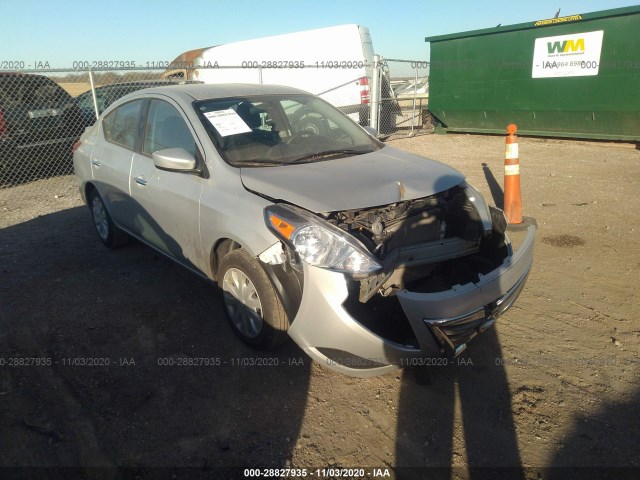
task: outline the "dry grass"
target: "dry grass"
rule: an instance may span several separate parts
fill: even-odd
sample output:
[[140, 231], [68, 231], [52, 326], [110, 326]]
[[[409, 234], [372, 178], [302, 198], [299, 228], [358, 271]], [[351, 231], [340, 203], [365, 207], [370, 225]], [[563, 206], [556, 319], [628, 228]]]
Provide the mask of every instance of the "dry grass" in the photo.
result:
[[75, 97], [87, 91], [91, 88], [89, 83], [59, 83], [60, 86], [72, 96]]

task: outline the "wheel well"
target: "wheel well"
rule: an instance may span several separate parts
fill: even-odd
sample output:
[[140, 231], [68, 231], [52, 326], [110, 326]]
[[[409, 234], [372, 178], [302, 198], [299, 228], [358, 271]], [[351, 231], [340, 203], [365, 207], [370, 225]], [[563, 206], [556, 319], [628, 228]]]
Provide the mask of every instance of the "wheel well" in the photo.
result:
[[89, 204], [89, 197], [92, 192], [96, 191], [96, 187], [91, 183], [87, 183], [87, 184], [85, 187], [85, 201], [88, 206]]
[[230, 239], [220, 239], [214, 246], [212, 249], [210, 261], [212, 277], [213, 281], [217, 281], [217, 273], [220, 261], [226, 254], [233, 250], [242, 248], [240, 244]]
[[[270, 280], [291, 322], [295, 318], [301, 302], [303, 283], [304, 282], [302, 273], [296, 271], [290, 267], [288, 263], [280, 265], [270, 265], [259, 262]], [[217, 272], [222, 258], [230, 252], [234, 250], [244, 248], [239, 243], [233, 240], [224, 238], [218, 241], [212, 249], [210, 262], [211, 266], [212, 279], [217, 282]]]

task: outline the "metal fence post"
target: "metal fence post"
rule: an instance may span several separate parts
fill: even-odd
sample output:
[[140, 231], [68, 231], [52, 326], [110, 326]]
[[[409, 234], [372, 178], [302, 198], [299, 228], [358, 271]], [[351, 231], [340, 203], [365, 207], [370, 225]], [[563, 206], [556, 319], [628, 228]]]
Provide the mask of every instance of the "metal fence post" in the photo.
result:
[[418, 70], [417, 65], [415, 69], [414, 84], [413, 107], [412, 113], [411, 134], [413, 134], [415, 126], [416, 126], [416, 117], [417, 99], [418, 77]]
[[94, 82], [93, 73], [91, 69], [89, 69], [89, 77], [92, 94], [92, 97], [96, 119], [97, 121], [100, 115], [99, 111], [96, 94], [95, 90], [95, 86]]
[[380, 72], [380, 55], [374, 55], [374, 59], [372, 79], [372, 87], [370, 109], [370, 126], [374, 128], [379, 134], [379, 120], [378, 116], [381, 91]]

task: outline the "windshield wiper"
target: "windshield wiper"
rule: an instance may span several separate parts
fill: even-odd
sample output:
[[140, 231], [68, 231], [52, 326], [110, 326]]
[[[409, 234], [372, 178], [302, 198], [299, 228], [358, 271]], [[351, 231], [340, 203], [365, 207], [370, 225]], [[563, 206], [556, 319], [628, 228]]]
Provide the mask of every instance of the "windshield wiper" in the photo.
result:
[[356, 155], [368, 153], [371, 153], [371, 149], [366, 151], [353, 149], [341, 149], [339, 150], [331, 150], [316, 152], [300, 157], [290, 161], [289, 163], [294, 163], [303, 161], [308, 160], [313, 160], [317, 159], [324, 158], [336, 155], [348, 155], [346, 154]]
[[276, 160], [271, 160], [253, 159], [255, 160], [240, 161], [234, 162], [230, 162], [233, 166], [237, 167], [260, 166], [258, 167], [267, 166], [278, 166], [287, 165], [287, 162]]

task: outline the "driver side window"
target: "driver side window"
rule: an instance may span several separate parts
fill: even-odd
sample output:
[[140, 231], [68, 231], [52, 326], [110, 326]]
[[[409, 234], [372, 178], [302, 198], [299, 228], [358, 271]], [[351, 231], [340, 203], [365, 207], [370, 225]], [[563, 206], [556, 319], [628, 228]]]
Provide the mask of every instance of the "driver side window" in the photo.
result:
[[196, 146], [195, 141], [182, 115], [170, 104], [162, 100], [153, 99], [151, 102], [145, 124], [144, 131], [143, 152], [149, 155], [156, 151], [165, 149], [176, 148], [182, 148], [195, 157], [196, 151]]

